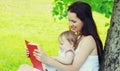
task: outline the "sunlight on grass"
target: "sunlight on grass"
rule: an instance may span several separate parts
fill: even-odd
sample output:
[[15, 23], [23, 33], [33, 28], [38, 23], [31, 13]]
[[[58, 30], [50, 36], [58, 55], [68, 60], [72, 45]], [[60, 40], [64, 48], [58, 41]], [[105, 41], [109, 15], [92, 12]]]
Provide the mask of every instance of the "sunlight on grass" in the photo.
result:
[[[68, 22], [67, 18], [60, 21], [56, 20], [54, 23], [54, 20], [51, 14], [52, 5], [51, 7], [52, 1], [50, 0], [46, 1], [42, 0], [5, 0], [1, 0], [0, 3], [0, 46], [0, 71], [16, 71], [21, 64], [31, 64], [28, 58], [26, 57], [25, 52], [25, 45], [24, 40], [27, 40], [34, 43], [38, 43], [48, 55], [57, 55], [58, 53], [59, 48], [58, 47], [58, 35], [65, 30], [69, 29], [68, 28]], [[105, 23], [109, 23], [109, 19], [105, 18], [104, 15], [100, 14], [96, 12], [93, 12], [94, 18], [98, 27], [100, 36], [104, 44], [106, 37], [106, 35], [108, 27], [105, 27]]]
[[93, 17], [96, 23], [96, 24], [98, 31], [99, 34], [103, 44], [104, 47], [106, 39], [107, 33], [107, 29], [108, 31], [109, 26], [105, 26], [106, 23], [110, 23], [110, 18], [107, 18], [103, 16], [105, 15], [95, 12], [93, 12]]

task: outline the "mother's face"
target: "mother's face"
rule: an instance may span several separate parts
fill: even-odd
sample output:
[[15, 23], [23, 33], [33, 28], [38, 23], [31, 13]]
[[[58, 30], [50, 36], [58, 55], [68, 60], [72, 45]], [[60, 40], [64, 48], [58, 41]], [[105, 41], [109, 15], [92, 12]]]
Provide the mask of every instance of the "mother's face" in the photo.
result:
[[68, 12], [68, 16], [69, 22], [70, 30], [74, 32], [78, 32], [81, 31], [81, 30], [83, 26], [83, 22], [77, 17], [76, 13], [68, 11], [70, 12]]

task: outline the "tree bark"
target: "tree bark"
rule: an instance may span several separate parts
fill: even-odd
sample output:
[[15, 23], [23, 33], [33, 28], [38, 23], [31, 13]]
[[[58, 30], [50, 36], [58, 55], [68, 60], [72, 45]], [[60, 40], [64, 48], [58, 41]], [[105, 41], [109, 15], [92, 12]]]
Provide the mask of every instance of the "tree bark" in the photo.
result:
[[100, 65], [100, 70], [98, 71], [120, 71], [120, 0], [114, 0], [114, 5], [113, 9], [112, 16], [110, 24], [110, 28], [109, 28], [106, 41], [104, 49], [103, 61], [102, 62]]

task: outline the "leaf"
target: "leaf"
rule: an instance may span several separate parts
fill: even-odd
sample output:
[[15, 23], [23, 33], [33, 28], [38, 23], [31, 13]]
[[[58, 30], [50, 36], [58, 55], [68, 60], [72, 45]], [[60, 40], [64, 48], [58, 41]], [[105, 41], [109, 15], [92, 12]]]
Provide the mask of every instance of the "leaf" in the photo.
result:
[[105, 26], [106, 27], [110, 26], [110, 23], [106, 23]]
[[59, 18], [59, 20], [63, 19], [63, 16], [59, 16], [58, 20]]

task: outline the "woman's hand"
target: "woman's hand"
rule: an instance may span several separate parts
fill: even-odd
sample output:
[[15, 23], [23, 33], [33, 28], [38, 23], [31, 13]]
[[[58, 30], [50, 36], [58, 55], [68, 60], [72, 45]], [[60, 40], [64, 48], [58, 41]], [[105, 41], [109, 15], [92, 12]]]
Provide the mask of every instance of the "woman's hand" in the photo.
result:
[[33, 54], [37, 60], [43, 63], [45, 63], [47, 59], [47, 56], [44, 52], [39, 46], [38, 44], [34, 44], [30, 43], [30, 45], [34, 45], [37, 46], [38, 49], [35, 49], [33, 53]]

